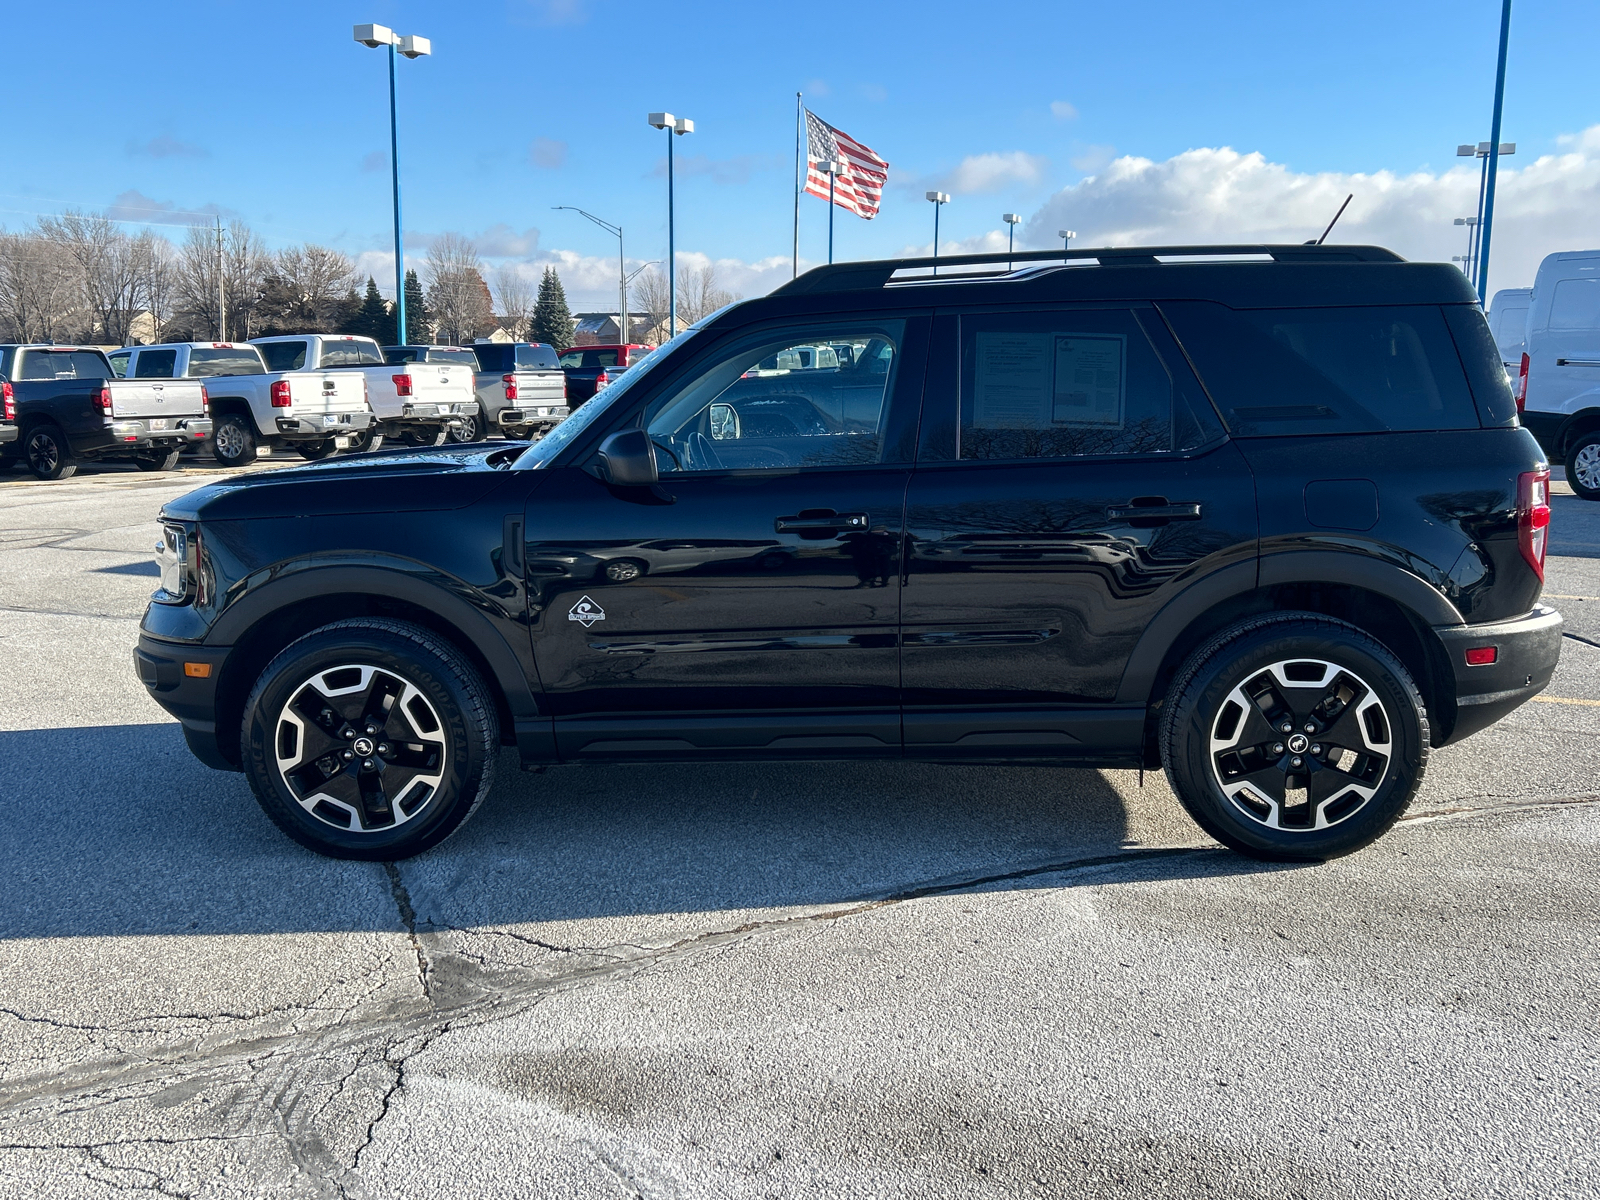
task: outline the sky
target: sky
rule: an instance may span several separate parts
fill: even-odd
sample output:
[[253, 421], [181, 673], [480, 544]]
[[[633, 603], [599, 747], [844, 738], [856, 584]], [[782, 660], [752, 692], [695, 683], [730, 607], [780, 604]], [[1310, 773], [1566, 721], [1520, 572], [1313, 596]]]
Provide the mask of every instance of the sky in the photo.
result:
[[[666, 134], [648, 127], [646, 113], [667, 110], [696, 123], [676, 144], [676, 238], [680, 265], [715, 263], [723, 286], [755, 296], [791, 277], [796, 91], [820, 117], [874, 149], [891, 164], [882, 210], [872, 222], [835, 210], [836, 259], [928, 253], [934, 233], [929, 188], [952, 194], [940, 215], [940, 253], [1003, 247], [1002, 212], [1019, 212], [1018, 246], [1052, 247], [1058, 228], [1076, 229], [1078, 246], [1306, 239], [1318, 235], [1348, 192], [1355, 196], [1330, 241], [1373, 241], [1414, 259], [1447, 260], [1467, 248], [1454, 219], [1476, 210], [1477, 163], [1455, 157], [1457, 143], [1489, 140], [1500, 6], [1495, 0], [1347, 0], [1340, 4], [1228, 2], [1050, 3], [636, 3], [631, 0], [467, 0], [445, 5], [374, 0], [149, 2], [137, 8], [89, 0], [74, 5], [69, 29], [53, 7], [8, 5], [7, 38], [13, 49], [0, 110], [23, 143], [0, 180], [0, 223], [13, 230], [70, 205], [153, 226], [175, 239], [212, 212], [247, 221], [274, 248], [309, 240], [341, 249], [393, 293], [387, 54], [353, 42], [351, 26], [371, 21], [432, 39], [433, 55], [399, 63], [400, 158], [408, 265], [420, 266], [430, 240], [448, 231], [471, 237], [488, 265], [533, 275], [555, 264], [575, 309], [615, 307], [617, 238], [556, 205], [578, 206], [622, 227], [629, 268], [667, 257]], [[1527, 286], [1545, 253], [1600, 246], [1600, 79], [1576, 48], [1600, 43], [1600, 5], [1586, 0], [1516, 0], [1513, 12], [1502, 140], [1518, 144], [1501, 169], [1490, 287]], [[800, 268], [826, 260], [828, 204], [801, 200]]]

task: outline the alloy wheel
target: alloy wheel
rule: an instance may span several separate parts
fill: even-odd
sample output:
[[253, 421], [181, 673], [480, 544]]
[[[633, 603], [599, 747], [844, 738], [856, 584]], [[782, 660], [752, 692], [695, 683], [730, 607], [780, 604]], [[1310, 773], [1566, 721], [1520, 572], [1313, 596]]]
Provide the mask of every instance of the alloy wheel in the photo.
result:
[[214, 430], [214, 449], [218, 456], [227, 459], [236, 459], [245, 453], [245, 443], [242, 429], [233, 421], [222, 421]]
[[439, 714], [422, 691], [394, 669], [355, 663], [318, 670], [292, 691], [274, 724], [274, 758], [283, 782], [300, 807], [327, 826], [355, 833], [387, 831], [418, 817], [437, 793], [448, 766], [448, 738]]
[[1572, 459], [1569, 469], [1577, 482], [1589, 491], [1600, 491], [1600, 442], [1589, 442], [1581, 446]]
[[60, 447], [55, 438], [47, 432], [39, 431], [30, 435], [27, 446], [27, 454], [30, 467], [39, 473], [43, 474], [55, 471], [59, 467], [61, 459]]
[[1392, 720], [1375, 690], [1347, 668], [1320, 659], [1289, 659], [1261, 668], [1235, 687], [1220, 706], [1210, 733], [1210, 762], [1216, 782], [1236, 810], [1251, 821], [1274, 830], [1311, 832], [1328, 828], [1350, 819], [1374, 796], [1388, 772], [1393, 754]]

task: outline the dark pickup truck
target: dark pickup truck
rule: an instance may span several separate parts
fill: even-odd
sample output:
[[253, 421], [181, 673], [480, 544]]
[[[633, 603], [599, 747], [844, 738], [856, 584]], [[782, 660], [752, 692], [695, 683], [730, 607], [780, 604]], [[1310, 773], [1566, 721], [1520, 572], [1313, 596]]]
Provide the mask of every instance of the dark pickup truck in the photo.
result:
[[171, 470], [183, 448], [203, 441], [212, 431], [205, 388], [198, 380], [118, 379], [104, 353], [93, 347], [11, 344], [0, 346], [0, 368], [8, 409], [14, 406], [20, 437], [1, 451], [10, 462], [20, 455], [39, 479], [56, 480], [70, 477], [82, 461], [131, 461], [143, 470]]
[[560, 352], [559, 363], [566, 375], [568, 409], [573, 409], [593, 396], [655, 347], [641, 344], [576, 346]]

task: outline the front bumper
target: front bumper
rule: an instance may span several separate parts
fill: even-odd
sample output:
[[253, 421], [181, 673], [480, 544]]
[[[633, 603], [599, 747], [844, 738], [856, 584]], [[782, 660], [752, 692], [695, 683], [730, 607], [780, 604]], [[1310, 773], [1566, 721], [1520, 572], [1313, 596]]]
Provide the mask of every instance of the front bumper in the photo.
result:
[[[1456, 742], [1491, 725], [1538, 694], [1551, 679], [1561, 652], [1563, 619], [1558, 611], [1541, 604], [1525, 617], [1489, 624], [1434, 628], [1455, 675], [1455, 719], [1441, 745]], [[1494, 663], [1479, 666], [1466, 663], [1466, 650], [1493, 646], [1497, 650]]]
[[[227, 758], [218, 747], [216, 735], [216, 695], [218, 682], [231, 647], [216, 647], [165, 642], [141, 633], [133, 655], [136, 673], [155, 701], [181, 722], [189, 749], [206, 765], [219, 770], [238, 771], [241, 767]], [[205, 675], [191, 673], [205, 668]]]
[[212, 434], [213, 424], [209, 418], [144, 418], [112, 420], [110, 432], [115, 448], [178, 448], [199, 443]]

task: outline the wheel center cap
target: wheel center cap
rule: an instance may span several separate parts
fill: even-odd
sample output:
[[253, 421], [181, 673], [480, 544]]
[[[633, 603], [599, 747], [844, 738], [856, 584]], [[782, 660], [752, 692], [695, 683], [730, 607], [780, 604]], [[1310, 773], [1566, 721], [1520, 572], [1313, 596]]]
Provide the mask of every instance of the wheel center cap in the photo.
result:
[[1307, 749], [1309, 745], [1309, 739], [1303, 734], [1297, 734], [1288, 739], [1288, 747], [1291, 752], [1295, 754], [1303, 754]]
[[[352, 747], [355, 752], [360, 755], [365, 756], [371, 755], [376, 748], [373, 740], [367, 737], [360, 737], [355, 740]], [[1302, 737], [1301, 741], [1305, 741]]]

